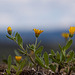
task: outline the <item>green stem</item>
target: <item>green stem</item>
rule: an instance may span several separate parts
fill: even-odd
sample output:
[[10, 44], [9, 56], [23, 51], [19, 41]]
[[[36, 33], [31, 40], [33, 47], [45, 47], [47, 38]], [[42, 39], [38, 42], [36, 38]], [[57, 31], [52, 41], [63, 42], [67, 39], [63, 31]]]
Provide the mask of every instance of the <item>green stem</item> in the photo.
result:
[[34, 50], [36, 50], [37, 42], [37, 36], [36, 38]]
[[33, 59], [28, 53], [27, 56], [29, 56], [30, 59], [35, 66], [36, 64]]

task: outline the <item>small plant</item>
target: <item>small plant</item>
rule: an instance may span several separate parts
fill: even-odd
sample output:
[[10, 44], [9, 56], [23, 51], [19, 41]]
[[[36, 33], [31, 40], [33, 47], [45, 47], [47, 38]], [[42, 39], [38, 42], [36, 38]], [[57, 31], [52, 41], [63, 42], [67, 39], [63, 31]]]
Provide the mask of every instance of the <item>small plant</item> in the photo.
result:
[[[62, 69], [64, 68], [64, 71], [69, 75], [71, 74], [71, 71], [75, 71], [75, 54], [73, 50], [70, 50], [68, 53], [67, 51], [70, 47], [71, 46], [73, 41], [72, 41], [71, 37], [72, 38], [75, 32], [75, 27], [70, 27], [69, 32], [70, 33], [64, 33], [61, 35], [65, 38], [66, 42], [66, 45], [62, 47], [61, 46], [59, 43], [60, 52], [56, 51], [56, 54], [53, 49], [52, 51], [51, 49], [51, 53], [49, 54], [46, 52], [45, 51], [43, 55], [42, 56], [43, 46], [40, 46], [40, 41], [39, 43], [37, 42], [39, 35], [44, 31], [42, 30], [36, 29], [32, 29], [34, 30], [36, 39], [34, 44], [32, 44], [26, 45], [26, 49], [24, 49], [23, 45], [23, 41], [19, 33], [18, 32], [16, 33], [13, 32], [12, 34], [12, 30], [11, 27], [8, 27], [7, 29], [9, 36], [7, 35], [6, 34], [7, 38], [8, 38], [12, 40], [16, 43], [17, 43], [20, 48], [19, 50], [18, 48], [19, 53], [20, 53], [25, 56], [26, 59], [26, 56], [28, 61], [29, 59], [29, 62], [33, 64], [36, 68], [36, 71], [39, 71], [39, 68], [40, 66], [45, 68], [48, 69], [52, 70], [55, 74], [58, 73], [58, 75], [60, 74]], [[16, 62], [15, 61], [16, 65], [12, 65], [12, 66], [16, 71], [16, 75], [19, 75], [22, 71], [23, 67], [25, 66], [25, 62], [26, 62], [24, 58], [21, 62], [21, 58], [23, 57], [19, 56], [15, 56]], [[10, 66], [11, 68], [10, 63], [8, 63], [9, 66], [7, 70], [7, 73], [10, 74]]]
[[[43, 30], [33, 29], [35, 33], [35, 36], [36, 36], [36, 41], [35, 41], [35, 44], [32, 44], [31, 45], [29, 44], [29, 45], [28, 44], [26, 50], [24, 49], [24, 47], [23, 47], [23, 41], [20, 35], [18, 32], [15, 34], [13, 32], [12, 34], [9, 34], [9, 31], [12, 31], [12, 29], [8, 27], [7, 30], [9, 35], [11, 36], [6, 35], [7, 37], [8, 38], [14, 41], [15, 42], [19, 45], [20, 49], [17, 50], [22, 54], [29, 57], [31, 61], [36, 66], [38, 65], [37, 63], [36, 60], [39, 60], [38, 57], [41, 57], [41, 53], [43, 49], [43, 46], [41, 46], [38, 48], [38, 47], [40, 43], [37, 44], [37, 40], [39, 36], [43, 32]], [[32, 57], [30, 53], [28, 53], [28, 50], [32, 51], [34, 54], [35, 55], [35, 58]], [[27, 50], [27, 49], [29, 49]], [[10, 29], [11, 29], [11, 30]]]
[[[60, 73], [60, 70], [68, 64], [68, 62], [70, 62], [74, 57], [74, 52], [72, 50], [69, 55], [69, 53], [67, 54], [66, 51], [71, 45], [72, 44], [72, 40], [69, 40], [66, 45], [62, 48], [61, 47], [59, 43], [60, 53], [57, 51], [56, 53], [52, 50], [51, 49], [51, 54], [49, 56], [51, 60], [52, 58], [52, 62], [59, 64], [58, 65], [58, 73]], [[69, 56], [70, 56], [68, 59], [67, 55]]]
[[16, 59], [15, 64], [16, 65], [12, 65], [12, 68], [16, 71], [16, 75], [19, 75], [22, 71], [25, 65], [25, 60], [21, 61], [22, 56], [15, 56], [15, 61]]
[[[73, 60], [75, 59], [74, 56], [74, 51], [72, 51], [72, 50], [67, 53], [66, 52], [68, 48], [69, 50], [69, 46], [70, 47], [72, 43], [72, 39], [71, 38], [73, 37], [75, 30], [75, 28], [71, 27], [70, 27], [69, 31], [69, 35], [68, 33], [63, 33], [62, 35], [64, 38], [68, 38], [69, 36], [69, 40], [67, 40], [67, 42], [65, 46], [61, 47], [61, 45], [59, 43], [60, 53], [57, 51], [56, 53], [52, 50], [51, 49], [51, 54], [49, 54], [49, 58], [53, 61], [52, 62], [57, 64], [58, 72], [59, 74], [61, 70], [63, 67], [69, 67], [69, 70], [67, 69], [65, 70], [69, 72], [67, 73], [70, 75], [70, 71], [71, 71], [73, 66], [70, 67], [70, 65], [69, 65], [72, 61]], [[50, 67], [52, 70], [54, 70], [54, 67], [57, 67], [55, 66], [53, 67], [51, 67], [52, 65], [52, 63]], [[75, 62], [75, 61], [74, 60], [74, 62]], [[56, 70], [57, 69], [55, 69], [55, 70]]]

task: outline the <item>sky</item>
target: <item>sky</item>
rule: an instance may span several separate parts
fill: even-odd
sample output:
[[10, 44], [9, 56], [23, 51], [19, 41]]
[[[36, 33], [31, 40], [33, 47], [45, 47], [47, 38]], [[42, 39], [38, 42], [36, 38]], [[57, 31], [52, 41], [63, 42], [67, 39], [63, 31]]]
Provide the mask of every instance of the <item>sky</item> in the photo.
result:
[[70, 26], [75, 26], [75, 0], [0, 0], [0, 31], [5, 31], [9, 25], [10, 26], [11, 26], [13, 30], [18, 30], [25, 31], [29, 30], [28, 31], [33, 29], [34, 28], [48, 31], [63, 30], [63, 29], [65, 30], [70, 28]]

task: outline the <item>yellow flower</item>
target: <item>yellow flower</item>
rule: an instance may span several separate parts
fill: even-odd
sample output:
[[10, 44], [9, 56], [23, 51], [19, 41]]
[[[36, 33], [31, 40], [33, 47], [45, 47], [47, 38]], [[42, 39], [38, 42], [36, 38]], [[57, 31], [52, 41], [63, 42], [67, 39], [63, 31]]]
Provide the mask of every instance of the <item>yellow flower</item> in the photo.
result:
[[23, 56], [15, 56], [16, 61], [20, 61], [22, 57]]
[[75, 27], [70, 27], [69, 32], [70, 34], [74, 34], [75, 32]]
[[12, 30], [11, 27], [9, 27], [8, 26], [7, 31], [10, 36], [12, 34]]
[[62, 37], [67, 38], [69, 37], [69, 33], [62, 33]]
[[34, 29], [33, 29], [35, 33], [35, 36], [38, 37], [43, 31], [44, 30]]

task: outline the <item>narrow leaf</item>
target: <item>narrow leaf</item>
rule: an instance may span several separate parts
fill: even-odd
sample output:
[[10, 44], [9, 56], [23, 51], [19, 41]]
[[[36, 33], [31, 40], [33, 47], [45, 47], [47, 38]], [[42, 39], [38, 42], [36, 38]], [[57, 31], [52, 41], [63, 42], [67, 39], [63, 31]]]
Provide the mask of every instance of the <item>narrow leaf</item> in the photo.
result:
[[35, 54], [40, 54], [42, 52], [43, 48], [43, 46], [39, 47], [35, 52]]
[[6, 36], [6, 37], [12, 40], [14, 39], [12, 38], [7, 35]]
[[57, 63], [56, 57], [55, 59], [54, 56], [51, 54], [49, 54], [49, 58], [53, 61], [51, 62], [56, 62]]
[[15, 39], [17, 40], [18, 36], [18, 31], [15, 35]]
[[51, 48], [51, 53], [54, 57], [55, 55], [55, 54], [53, 50]]
[[44, 53], [44, 58], [46, 66], [50, 65], [49, 64], [49, 58], [47, 52]]
[[63, 47], [64, 50], [66, 50], [70, 47], [72, 43], [72, 39], [68, 41], [66, 45], [66, 46]]
[[20, 56], [20, 55], [17, 50], [14, 50], [14, 51], [16, 55], [16, 56]]
[[10, 66], [16, 70], [18, 69], [18, 67], [14, 65], [12, 65]]
[[73, 59], [74, 57], [74, 53], [75, 52], [71, 51], [68, 58], [67, 59], [67, 63]]
[[12, 35], [14, 36], [15, 32], [15, 30]]
[[44, 62], [42, 62], [40, 58], [36, 55], [35, 61], [40, 65], [40, 66], [45, 67]]
[[11, 67], [11, 60], [12, 62], [11, 57], [11, 55], [9, 55], [8, 60], [8, 67], [9, 71]]
[[8, 61], [8, 69], [6, 71], [8, 74], [9, 75], [11, 74], [10, 69], [11, 71], [11, 56], [9, 54]]
[[26, 63], [26, 61], [24, 59], [20, 64], [20, 69], [24, 69], [23, 68]]
[[18, 45], [22, 45], [23, 47], [23, 41], [19, 33], [16, 33], [15, 37], [17, 38], [18, 44]]
[[57, 50], [57, 55], [56, 57], [59, 61], [60, 59], [60, 55], [58, 51]]
[[62, 61], [63, 57], [62, 53], [60, 53], [60, 63]]
[[37, 48], [38, 48], [41, 42], [41, 40], [37, 45], [36, 49]]
[[19, 49], [18, 48], [19, 53], [24, 54], [25, 54], [25, 52]]
[[58, 66], [51, 64], [49, 66], [52, 71], [55, 72], [56, 71], [56, 67]]

